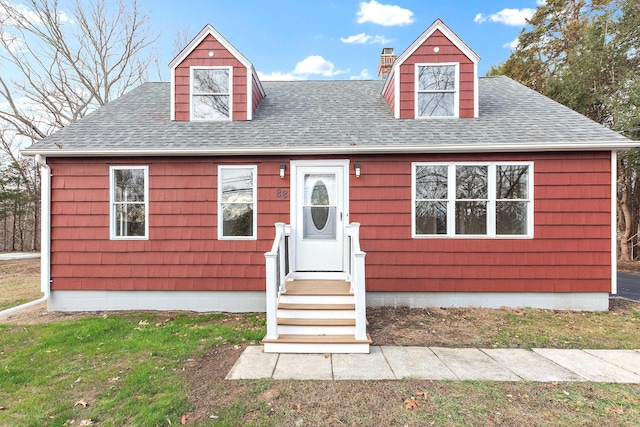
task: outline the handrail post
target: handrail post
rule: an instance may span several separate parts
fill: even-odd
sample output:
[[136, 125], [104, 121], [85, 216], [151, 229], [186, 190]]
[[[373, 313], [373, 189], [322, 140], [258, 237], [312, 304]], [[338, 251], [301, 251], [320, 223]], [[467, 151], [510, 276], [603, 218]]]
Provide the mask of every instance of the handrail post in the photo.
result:
[[277, 327], [277, 309], [279, 292], [284, 280], [284, 268], [282, 264], [282, 259], [284, 256], [283, 244], [285, 227], [285, 223], [276, 223], [275, 226], [276, 231], [273, 245], [270, 252], [265, 253], [266, 305], [266, 334], [265, 339], [272, 339], [274, 340], [278, 338]]
[[277, 298], [278, 288], [276, 274], [277, 253], [269, 252], [265, 253], [266, 263], [266, 334], [265, 339], [277, 339]]
[[366, 329], [366, 305], [365, 282], [364, 264], [365, 253], [360, 252], [355, 254], [354, 255], [355, 265], [353, 269], [356, 283], [354, 297], [355, 297], [356, 315], [356, 323], [355, 340], [367, 340]]
[[286, 272], [286, 268], [285, 233], [285, 224], [280, 222], [275, 224], [276, 230], [276, 235], [279, 235], [280, 237], [278, 244], [278, 269], [279, 293], [286, 293], [286, 285], [285, 280]]
[[349, 225], [348, 232], [350, 239], [349, 252], [350, 250], [350, 262], [351, 290], [354, 295], [355, 300], [356, 320], [355, 340], [367, 340], [366, 329], [366, 303], [365, 270], [365, 258], [366, 254], [360, 250], [359, 223], [353, 223]]

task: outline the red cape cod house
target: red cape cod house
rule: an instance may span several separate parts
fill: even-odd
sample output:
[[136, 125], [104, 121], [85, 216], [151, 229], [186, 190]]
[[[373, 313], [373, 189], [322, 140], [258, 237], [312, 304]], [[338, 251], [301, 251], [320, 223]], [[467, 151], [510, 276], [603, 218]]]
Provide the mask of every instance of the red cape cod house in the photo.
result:
[[206, 26], [170, 64], [171, 83], [147, 83], [23, 151], [36, 156], [43, 173], [43, 286], [51, 311], [138, 309], [216, 311], [267, 311], [266, 352], [367, 352], [370, 341], [366, 332], [365, 306], [525, 306], [560, 309], [607, 310], [609, 292], [615, 292], [615, 154], [636, 144], [506, 77], [477, 77], [478, 56], [439, 19], [396, 59], [390, 48], [382, 51], [379, 81], [314, 81], [260, 82], [252, 63], [211, 26]]

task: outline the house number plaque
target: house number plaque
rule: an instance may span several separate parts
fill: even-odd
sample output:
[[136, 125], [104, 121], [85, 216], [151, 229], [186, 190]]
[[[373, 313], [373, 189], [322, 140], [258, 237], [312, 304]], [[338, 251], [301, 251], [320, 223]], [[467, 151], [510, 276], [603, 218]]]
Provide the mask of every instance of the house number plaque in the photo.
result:
[[276, 196], [277, 198], [286, 199], [288, 198], [288, 190], [284, 189], [277, 189], [276, 192]]

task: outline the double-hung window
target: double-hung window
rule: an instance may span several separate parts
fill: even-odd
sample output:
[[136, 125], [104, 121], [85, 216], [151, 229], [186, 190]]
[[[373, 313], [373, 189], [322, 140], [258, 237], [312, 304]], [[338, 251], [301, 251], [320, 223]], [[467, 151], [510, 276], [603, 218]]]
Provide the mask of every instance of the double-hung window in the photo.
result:
[[232, 67], [191, 67], [191, 119], [204, 121], [211, 120], [226, 120], [231, 119], [231, 107], [232, 103], [231, 96]]
[[110, 208], [111, 239], [148, 239], [148, 166], [112, 166], [110, 170]]
[[532, 200], [533, 186], [533, 163], [515, 162], [513, 163], [414, 163], [412, 173], [412, 225], [414, 237], [476, 236], [489, 237], [531, 237], [533, 233], [533, 204]]
[[459, 100], [458, 89], [458, 63], [445, 64], [416, 64], [416, 81], [415, 85], [416, 89], [416, 111], [415, 113], [417, 118], [431, 117], [458, 117], [458, 104]]
[[255, 239], [257, 230], [256, 188], [257, 166], [219, 166], [218, 173], [218, 231], [219, 239]]

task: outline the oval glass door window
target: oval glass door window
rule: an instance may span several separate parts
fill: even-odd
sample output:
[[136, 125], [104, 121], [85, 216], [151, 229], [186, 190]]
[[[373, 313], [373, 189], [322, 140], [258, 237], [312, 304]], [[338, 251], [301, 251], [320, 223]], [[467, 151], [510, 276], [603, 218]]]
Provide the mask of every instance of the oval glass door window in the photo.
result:
[[318, 175], [310, 174], [305, 176], [305, 204], [303, 208], [304, 214], [303, 222], [304, 238], [317, 239], [331, 239], [336, 237], [336, 206], [331, 204], [335, 196], [335, 175]]
[[318, 180], [318, 182], [314, 185], [311, 196], [311, 214], [313, 223], [316, 230], [321, 231], [326, 227], [329, 214], [329, 198], [326, 186], [322, 180]]

